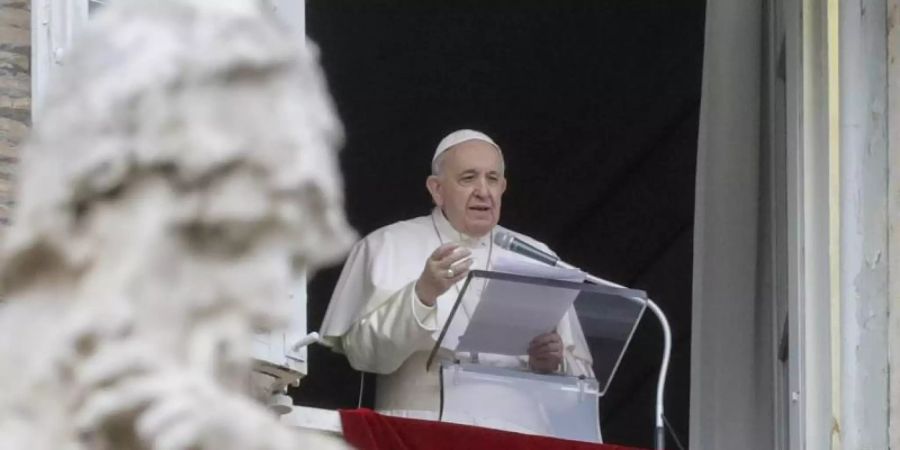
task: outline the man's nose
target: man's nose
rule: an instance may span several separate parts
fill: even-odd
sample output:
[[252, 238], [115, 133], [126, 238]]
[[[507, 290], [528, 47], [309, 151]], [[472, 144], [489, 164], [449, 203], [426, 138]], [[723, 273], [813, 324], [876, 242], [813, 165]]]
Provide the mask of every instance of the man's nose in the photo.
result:
[[475, 194], [481, 196], [486, 196], [488, 193], [488, 187], [487, 180], [483, 178], [479, 178], [475, 185]]

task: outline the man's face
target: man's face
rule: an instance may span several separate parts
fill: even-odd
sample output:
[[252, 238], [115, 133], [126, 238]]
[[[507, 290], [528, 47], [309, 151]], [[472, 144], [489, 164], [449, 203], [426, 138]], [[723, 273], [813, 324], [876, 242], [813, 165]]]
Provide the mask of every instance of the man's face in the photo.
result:
[[480, 237], [486, 235], [499, 222], [501, 207], [501, 199], [506, 187], [506, 180], [502, 172], [502, 162], [500, 154], [494, 146], [479, 140], [469, 140], [453, 146], [443, 154], [439, 174], [430, 176], [426, 184], [435, 204], [442, 209], [448, 220], [455, 229], [471, 236]]

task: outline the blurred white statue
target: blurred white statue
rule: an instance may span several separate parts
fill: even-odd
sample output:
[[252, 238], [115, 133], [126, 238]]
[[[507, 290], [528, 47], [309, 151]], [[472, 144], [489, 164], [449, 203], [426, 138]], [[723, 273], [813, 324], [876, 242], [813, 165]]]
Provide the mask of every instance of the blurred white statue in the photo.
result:
[[16, 212], [0, 249], [0, 277], [4, 298], [0, 310], [0, 449], [114, 449], [131, 448], [302, 449], [301, 439], [245, 393], [250, 370], [251, 335], [285, 324], [289, 286], [294, 273], [337, 260], [354, 240], [345, 220], [336, 153], [343, 135], [315, 57], [278, 25], [262, 2], [247, 0], [114, 1], [89, 25], [55, 81], [29, 145], [22, 151]]

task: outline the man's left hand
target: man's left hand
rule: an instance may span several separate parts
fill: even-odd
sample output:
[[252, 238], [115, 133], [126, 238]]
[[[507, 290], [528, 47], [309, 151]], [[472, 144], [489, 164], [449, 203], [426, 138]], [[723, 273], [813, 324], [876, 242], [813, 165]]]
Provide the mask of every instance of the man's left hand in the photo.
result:
[[538, 336], [533, 339], [529, 345], [528, 351], [529, 359], [529, 365], [532, 370], [539, 373], [549, 373], [557, 371], [563, 359], [563, 344], [560, 336], [555, 330]]

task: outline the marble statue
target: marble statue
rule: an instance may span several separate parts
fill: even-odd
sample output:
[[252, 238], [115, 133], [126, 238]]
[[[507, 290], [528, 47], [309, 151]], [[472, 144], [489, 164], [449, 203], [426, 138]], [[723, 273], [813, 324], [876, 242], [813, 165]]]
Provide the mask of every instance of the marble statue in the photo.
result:
[[300, 40], [278, 25], [263, 2], [248, 0], [118, 0], [103, 10], [83, 33], [51, 87], [31, 139], [22, 153], [13, 226], [4, 231], [0, 256], [0, 449], [127, 449], [132, 448], [303, 449], [303, 439], [247, 394], [252, 334], [285, 325], [289, 284], [295, 273], [337, 261], [354, 240], [345, 218], [336, 153], [343, 131], [332, 104], [313, 48], [301, 48]]

